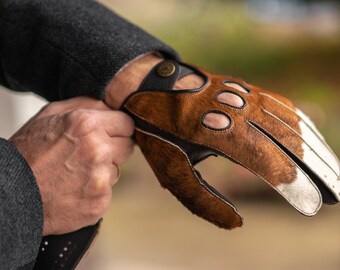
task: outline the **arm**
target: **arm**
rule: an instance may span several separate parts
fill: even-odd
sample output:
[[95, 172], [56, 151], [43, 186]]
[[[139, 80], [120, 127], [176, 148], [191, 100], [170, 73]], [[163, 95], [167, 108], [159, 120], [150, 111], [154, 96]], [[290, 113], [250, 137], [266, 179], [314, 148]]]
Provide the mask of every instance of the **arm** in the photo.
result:
[[85, 95], [102, 99], [104, 95], [104, 88], [121, 67], [139, 55], [153, 51], [158, 51], [170, 58], [178, 58], [174, 51], [159, 41], [94, 1], [86, 0], [0, 0], [0, 83], [11, 89], [19, 91], [32, 91], [48, 100], [59, 100], [81, 95]]

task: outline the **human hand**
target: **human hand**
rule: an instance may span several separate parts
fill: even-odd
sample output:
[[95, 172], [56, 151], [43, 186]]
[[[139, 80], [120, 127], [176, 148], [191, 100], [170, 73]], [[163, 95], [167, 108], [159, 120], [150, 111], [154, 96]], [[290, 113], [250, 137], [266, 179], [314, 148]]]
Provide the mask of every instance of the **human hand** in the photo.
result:
[[44, 213], [44, 222], [43, 235], [68, 233], [83, 227], [97, 223], [109, 207], [111, 200], [111, 188], [119, 178], [119, 165], [126, 161], [133, 151], [133, 143], [130, 137], [133, 133], [134, 125], [130, 117], [119, 111], [113, 111], [100, 101], [84, 97], [80, 97], [64, 101], [51, 103], [45, 107], [9, 139], [18, 149], [31, 167], [36, 179], [41, 195]]
[[277, 94], [266, 91], [233, 77], [213, 74], [202, 69], [184, 65], [197, 75], [204, 79], [204, 84], [196, 89], [189, 88], [183, 91], [173, 91], [173, 82], [180, 78], [184, 66], [172, 61], [160, 64], [151, 71], [137, 92], [130, 95], [122, 105], [122, 109], [134, 118], [136, 125], [136, 140], [162, 186], [170, 190], [186, 207], [199, 216], [221, 227], [229, 229], [242, 225], [242, 220], [235, 206], [205, 181], [194, 167], [197, 163], [211, 155], [219, 155], [238, 163], [261, 177], [276, 190], [293, 206], [304, 215], [310, 216], [316, 214], [323, 202], [331, 204], [339, 202], [340, 194], [339, 161], [311, 121], [287, 99]]

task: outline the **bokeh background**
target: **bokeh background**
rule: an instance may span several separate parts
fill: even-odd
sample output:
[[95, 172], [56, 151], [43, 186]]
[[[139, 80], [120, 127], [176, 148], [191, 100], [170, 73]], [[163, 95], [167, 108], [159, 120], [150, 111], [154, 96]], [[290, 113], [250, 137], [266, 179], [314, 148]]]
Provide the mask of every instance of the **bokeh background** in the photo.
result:
[[[245, 218], [245, 227], [231, 231], [222, 230], [192, 215], [168, 192], [162, 189], [140, 152], [137, 148], [133, 158], [123, 166], [121, 180], [113, 189], [113, 199], [112, 206], [104, 218], [101, 231], [94, 247], [82, 265], [82, 269], [152, 270], [221, 269], [239, 270], [243, 269], [264, 270], [340, 270], [340, 206], [324, 206], [316, 217], [308, 218], [299, 214], [263, 182], [242, 168], [220, 158], [210, 158], [198, 166], [204, 178], [234, 202]], [[249, 82], [280, 93], [290, 98], [311, 117], [336, 153], [340, 157], [340, 1], [266, 0], [232, 1], [216, 0], [212, 1], [148, 0], [101, 0], [102, 3], [177, 49], [185, 61], [194, 63], [216, 72], [242, 77]], [[46, 102], [31, 94], [15, 94], [0, 88], [0, 135], [7, 138], [31, 116], [43, 106]]]

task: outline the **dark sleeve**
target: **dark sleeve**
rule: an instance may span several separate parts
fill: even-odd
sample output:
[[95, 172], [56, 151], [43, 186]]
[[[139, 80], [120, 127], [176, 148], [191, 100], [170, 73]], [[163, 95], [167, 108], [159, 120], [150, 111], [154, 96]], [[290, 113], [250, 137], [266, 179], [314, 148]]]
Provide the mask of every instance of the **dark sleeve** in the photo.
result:
[[43, 219], [43, 213], [41, 200], [39, 190], [32, 172], [25, 160], [13, 145], [9, 142], [0, 138], [0, 257], [1, 269], [16, 269], [26, 264], [25, 270], [36, 259], [42, 235]]
[[169, 47], [136, 26], [131, 24], [103, 6], [94, 1], [88, 0], [0, 0], [0, 83], [8, 88], [19, 91], [32, 91], [50, 101], [59, 100], [81, 95], [86, 95], [101, 99], [103, 98], [105, 87], [117, 71], [125, 64], [139, 55], [152, 51], [158, 51], [170, 58], [178, 58], [177, 54]]

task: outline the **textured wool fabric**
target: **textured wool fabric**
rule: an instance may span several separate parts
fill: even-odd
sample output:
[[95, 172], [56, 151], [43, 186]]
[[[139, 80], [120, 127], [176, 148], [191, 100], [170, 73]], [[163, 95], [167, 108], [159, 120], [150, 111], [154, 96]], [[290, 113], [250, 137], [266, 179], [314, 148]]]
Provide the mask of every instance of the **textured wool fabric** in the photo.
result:
[[0, 257], [1, 269], [15, 269], [24, 264], [31, 262], [37, 254], [42, 235], [43, 213], [39, 190], [36, 184], [34, 176], [29, 166], [25, 160], [17, 150], [14, 145], [4, 139], [0, 139]]
[[[105, 87], [119, 69], [131, 60], [142, 54], [153, 51], [158, 51], [168, 58], [178, 59], [177, 53], [161, 42], [94, 1], [86, 0], [0, 0], [0, 84], [10, 89], [18, 91], [31, 91], [51, 101], [64, 99], [84, 95], [102, 99]], [[15, 148], [8, 141], [0, 139], [0, 269], [31, 269], [38, 252], [41, 237], [43, 222], [43, 215], [40, 195], [33, 175], [28, 165]]]
[[176, 52], [142, 30], [116, 15], [108, 9], [93, 1], [85, 0], [0, 0], [0, 56], [1, 60], [0, 83], [12, 89], [22, 91], [32, 91], [51, 101], [63, 99], [81, 95], [103, 98], [105, 86], [119, 69], [129, 61], [144, 53], [158, 50], [170, 58], [177, 58]]

